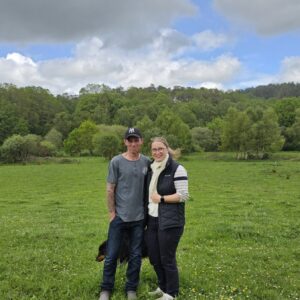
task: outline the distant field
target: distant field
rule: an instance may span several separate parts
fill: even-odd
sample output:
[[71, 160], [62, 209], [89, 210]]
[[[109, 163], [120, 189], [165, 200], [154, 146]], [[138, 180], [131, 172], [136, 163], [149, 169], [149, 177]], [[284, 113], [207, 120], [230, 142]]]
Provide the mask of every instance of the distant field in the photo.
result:
[[[214, 154], [210, 153], [183, 158], [182, 162], [188, 171], [191, 198], [186, 207], [187, 222], [184, 235], [178, 248], [178, 263], [180, 271], [181, 289], [179, 300], [202, 299], [300, 299], [300, 153], [284, 154], [276, 154], [272, 160], [243, 162], [233, 160], [229, 154]], [[107, 169], [107, 162], [101, 158], [80, 158], [71, 163], [55, 163], [9, 166], [0, 166], [0, 299], [32, 299], [45, 300], [84, 299], [89, 300], [98, 298], [98, 288], [102, 273], [103, 264], [95, 263], [95, 257], [99, 243], [106, 238], [108, 220], [105, 199], [105, 180]], [[147, 260], [143, 260], [139, 299], [149, 299], [147, 292], [156, 286], [155, 275]], [[116, 300], [125, 299], [123, 292], [126, 268], [120, 267], [117, 272], [116, 289], [112, 299]]]

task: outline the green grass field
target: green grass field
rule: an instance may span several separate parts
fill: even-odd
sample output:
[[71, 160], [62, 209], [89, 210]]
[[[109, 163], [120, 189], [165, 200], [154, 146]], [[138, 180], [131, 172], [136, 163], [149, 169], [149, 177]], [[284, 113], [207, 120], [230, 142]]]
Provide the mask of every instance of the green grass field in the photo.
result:
[[[191, 198], [186, 207], [186, 216], [187, 222], [184, 234], [178, 249], [178, 263], [180, 271], [181, 294], [179, 300], [196, 299], [300, 299], [300, 154], [274, 156], [273, 160], [244, 162], [231, 160], [226, 155], [202, 154], [187, 157], [181, 161], [188, 171]], [[101, 158], [80, 158], [71, 163], [49, 163], [13, 166], [9, 165], [0, 166], [0, 299], [51, 299], [55, 300], [74, 299], [97, 299], [99, 283], [102, 275], [103, 264], [95, 262], [98, 244], [106, 238], [108, 222], [105, 198], [105, 181], [108, 163]], [[147, 259], [142, 264], [139, 299], [149, 299], [147, 292], [156, 286], [155, 274]], [[117, 271], [115, 292], [112, 299], [117, 300], [124, 299], [125, 267], [121, 266]]]

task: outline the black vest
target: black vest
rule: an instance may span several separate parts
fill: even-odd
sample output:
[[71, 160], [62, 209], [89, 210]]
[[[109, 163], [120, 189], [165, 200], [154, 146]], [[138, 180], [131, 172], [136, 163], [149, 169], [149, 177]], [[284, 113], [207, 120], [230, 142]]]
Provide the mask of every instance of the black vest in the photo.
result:
[[[185, 222], [185, 206], [184, 202], [174, 203], [168, 203], [159, 203], [158, 213], [159, 223], [159, 228], [163, 230], [164, 229], [176, 227], [180, 227], [184, 226]], [[176, 193], [174, 182], [174, 176], [179, 164], [170, 157], [167, 162], [166, 167], [159, 176], [157, 184], [157, 193], [163, 196], [170, 195]], [[148, 189], [152, 175], [151, 167], [149, 171], [148, 182]]]

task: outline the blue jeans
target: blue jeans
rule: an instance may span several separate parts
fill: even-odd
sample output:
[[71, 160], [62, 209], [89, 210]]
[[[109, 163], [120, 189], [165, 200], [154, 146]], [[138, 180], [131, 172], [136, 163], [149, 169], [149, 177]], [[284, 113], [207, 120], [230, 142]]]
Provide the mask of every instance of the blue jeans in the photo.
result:
[[127, 280], [125, 290], [128, 291], [136, 291], [139, 281], [139, 275], [141, 266], [142, 252], [142, 245], [144, 230], [144, 220], [129, 222], [125, 222], [119, 217], [117, 216], [110, 222], [108, 234], [107, 253], [105, 259], [103, 273], [103, 278], [101, 286], [101, 290], [112, 291], [114, 286], [117, 263], [120, 248], [123, 237], [125, 231], [127, 231], [129, 238], [129, 258], [126, 275]]

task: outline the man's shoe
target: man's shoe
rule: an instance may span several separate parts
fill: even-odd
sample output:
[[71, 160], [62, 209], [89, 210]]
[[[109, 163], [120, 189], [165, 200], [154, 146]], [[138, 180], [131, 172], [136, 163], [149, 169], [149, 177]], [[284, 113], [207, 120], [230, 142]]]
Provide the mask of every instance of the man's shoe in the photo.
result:
[[101, 291], [100, 295], [99, 300], [109, 300], [110, 298], [110, 291], [102, 290], [104, 291]]
[[137, 299], [137, 295], [135, 291], [127, 291], [127, 299], [129, 300], [133, 300]]
[[155, 296], [160, 297], [164, 295], [162, 294], [164, 294], [162, 290], [158, 287], [156, 290], [149, 292], [148, 293], [149, 296]]

